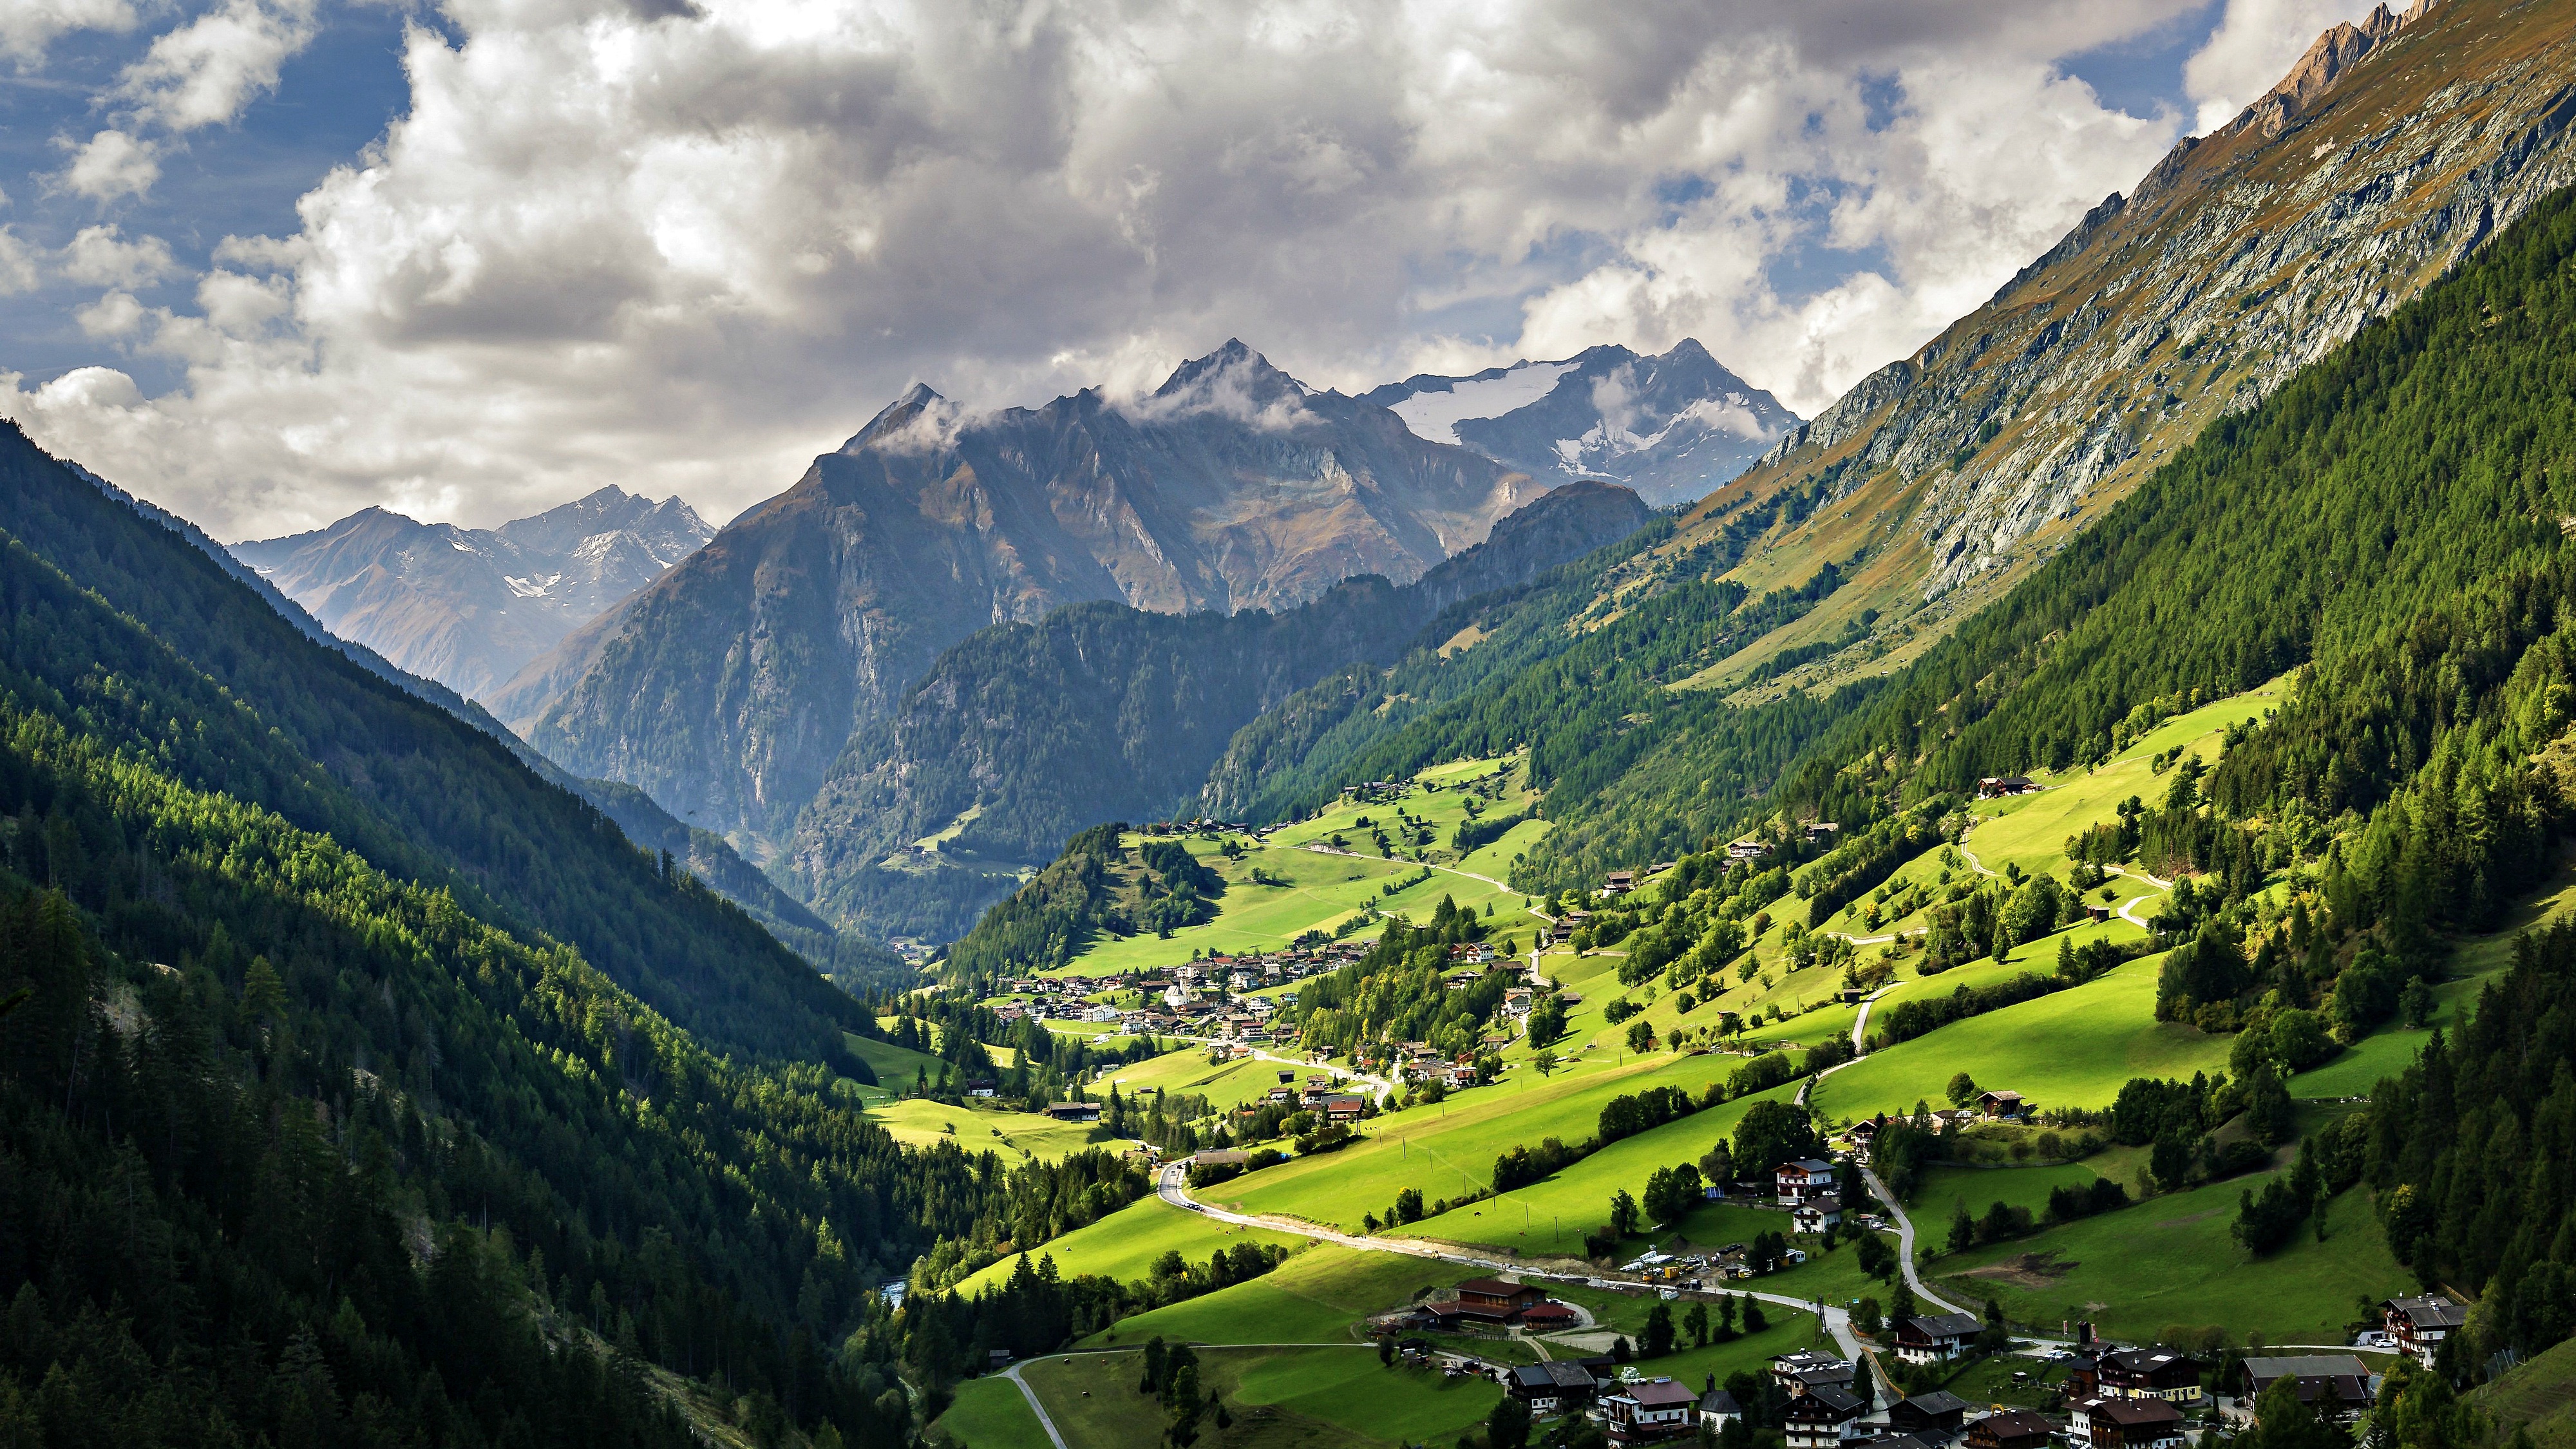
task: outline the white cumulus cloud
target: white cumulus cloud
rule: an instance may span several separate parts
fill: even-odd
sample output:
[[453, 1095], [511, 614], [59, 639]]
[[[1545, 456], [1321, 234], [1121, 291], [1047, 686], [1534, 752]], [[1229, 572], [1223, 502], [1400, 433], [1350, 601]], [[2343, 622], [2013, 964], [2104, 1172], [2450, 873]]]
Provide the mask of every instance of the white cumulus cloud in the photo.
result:
[[[2060, 63], [2197, 10], [2196, 0], [1747, 0], [1724, 7], [1678, 0], [1138, 0], [1112, 7], [997, 0], [448, 0], [405, 40], [408, 104], [376, 143], [302, 196], [292, 235], [227, 239], [188, 307], [91, 306], [99, 330], [182, 379], [149, 398], [101, 378], [4, 381], [0, 402], [51, 445], [228, 536], [283, 533], [373, 503], [488, 524], [600, 486], [683, 493], [719, 517], [778, 490], [916, 378], [970, 409], [1025, 403], [1097, 382], [1128, 398], [1233, 335], [1314, 386], [1362, 387], [1418, 369], [1462, 370], [1616, 341], [1654, 352], [1696, 335], [1728, 366], [1807, 414], [1976, 304], [2109, 191], [2128, 188], [2178, 137], [2187, 119], [2120, 115]], [[148, 189], [151, 141], [235, 114], [309, 37], [314, 13], [274, 0], [222, 0], [139, 61], [65, 184], [100, 198]]]
[[73, 148], [73, 158], [59, 180], [67, 189], [103, 203], [148, 192], [160, 175], [156, 145], [125, 130], [111, 128], [96, 133], [89, 142]]
[[40, 64], [53, 41], [66, 34], [82, 30], [131, 31], [140, 19], [130, 0], [8, 0], [0, 5], [0, 54], [16, 61], [23, 68]]
[[145, 55], [122, 72], [113, 95], [131, 104], [139, 117], [176, 133], [231, 122], [249, 101], [277, 87], [282, 64], [309, 45], [318, 32], [314, 0], [225, 0], [188, 23], [156, 38]]
[[129, 287], [147, 286], [179, 270], [168, 245], [160, 238], [147, 235], [128, 242], [117, 225], [105, 224], [83, 228], [63, 251], [59, 269], [66, 278], [85, 285], [104, 287]]

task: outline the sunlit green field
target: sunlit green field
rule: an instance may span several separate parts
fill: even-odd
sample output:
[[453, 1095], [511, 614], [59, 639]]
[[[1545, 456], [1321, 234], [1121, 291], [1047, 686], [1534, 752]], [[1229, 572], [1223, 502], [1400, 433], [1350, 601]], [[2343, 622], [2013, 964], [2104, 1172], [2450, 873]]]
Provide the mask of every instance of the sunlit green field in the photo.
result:
[[1814, 1102], [1829, 1119], [1858, 1118], [1878, 1112], [1909, 1112], [1918, 1101], [1944, 1105], [1944, 1089], [1954, 1074], [1966, 1070], [1981, 1088], [2018, 1090], [2036, 1106], [2106, 1107], [2132, 1076], [2188, 1079], [2197, 1071], [2225, 1071], [2232, 1039], [2153, 1019], [2159, 955], [2122, 965], [2085, 985], [1950, 1024], [1927, 1035], [1877, 1052], [1821, 1080]]
[[[1324, 1446], [1394, 1449], [1394, 1445], [1451, 1441], [1486, 1415], [1502, 1392], [1489, 1378], [1445, 1376], [1436, 1369], [1383, 1367], [1370, 1347], [1266, 1348], [1209, 1346], [1196, 1349], [1203, 1389], [1226, 1406], [1235, 1426], [1219, 1434], [1211, 1420], [1202, 1422], [1200, 1443], [1236, 1449], [1320, 1449]], [[1034, 1360], [1023, 1371], [1072, 1449], [1127, 1449], [1163, 1442], [1164, 1416], [1158, 1401], [1137, 1391], [1140, 1355], [1121, 1352]]]
[[1385, 1215], [1403, 1188], [1418, 1188], [1428, 1202], [1490, 1187], [1494, 1160], [1511, 1147], [1555, 1135], [1571, 1143], [1596, 1135], [1601, 1107], [1616, 1095], [1674, 1083], [1696, 1095], [1705, 1084], [1731, 1074], [1739, 1060], [1716, 1054], [1676, 1057], [1660, 1054], [1543, 1079], [1533, 1069], [1519, 1068], [1495, 1084], [1368, 1122], [1366, 1139], [1338, 1152], [1293, 1161], [1231, 1181], [1215, 1194], [1251, 1213], [1277, 1213], [1349, 1228], [1359, 1227], [1365, 1214]]
[[2241, 1192], [2261, 1187], [2266, 1177], [2256, 1174], [2174, 1194], [2042, 1232], [2028, 1239], [1929, 1260], [1920, 1269], [1940, 1292], [1973, 1302], [1994, 1295], [2014, 1322], [2050, 1328], [2089, 1318], [2109, 1337], [2141, 1342], [2154, 1340], [2167, 1325], [2223, 1325], [2237, 1338], [2260, 1331], [2274, 1344], [2332, 1344], [2345, 1342], [2344, 1324], [2355, 1316], [2357, 1298], [2377, 1299], [2414, 1290], [2414, 1279], [2390, 1257], [2364, 1188], [2347, 1191], [2332, 1202], [2325, 1243], [2304, 1231], [2273, 1255], [2256, 1259], [2229, 1235]]
[[[1051, 1255], [1060, 1277], [1099, 1276], [1126, 1283], [1148, 1278], [1152, 1262], [1166, 1251], [1178, 1251], [1187, 1262], [1203, 1262], [1215, 1253], [1249, 1241], [1296, 1249], [1311, 1240], [1266, 1229], [1234, 1226], [1169, 1205], [1152, 1193], [1100, 1220], [1031, 1250], [1031, 1260]], [[959, 1293], [969, 1296], [987, 1286], [997, 1286], [1008, 1279], [1020, 1255], [1013, 1255], [980, 1271], [959, 1285]]]
[[[1279, 1073], [1291, 1073], [1295, 1083], [1302, 1085], [1304, 1076], [1323, 1069], [1248, 1058], [1211, 1066], [1205, 1048], [1191, 1046], [1121, 1068], [1091, 1088], [1097, 1097], [1105, 1099], [1113, 1083], [1120, 1095], [1133, 1098], [1158, 1091], [1206, 1097], [1216, 1109], [1222, 1110], [1259, 1100], [1280, 1083]], [[1296, 1055], [1283, 1049], [1272, 1054], [1284, 1057]]]
[[[1731, 1136], [1736, 1124], [1757, 1100], [1792, 1100], [1796, 1090], [1794, 1082], [1751, 1097], [1709, 1108], [1612, 1144], [1543, 1181], [1427, 1219], [1399, 1230], [1399, 1234], [1515, 1249], [1536, 1254], [1580, 1253], [1583, 1232], [1608, 1221], [1610, 1196], [1621, 1189], [1641, 1199], [1647, 1178], [1656, 1168], [1697, 1161], [1717, 1141]], [[1774, 1214], [1769, 1229], [1787, 1231], [1785, 1215]], [[1575, 1135], [1559, 1133], [1570, 1143], [1592, 1131], [1588, 1125]]]
[[993, 1150], [1011, 1162], [1027, 1157], [1053, 1161], [1089, 1145], [1090, 1125], [1059, 1122], [1040, 1114], [950, 1104], [926, 1099], [901, 1099], [870, 1107], [867, 1117], [908, 1147], [926, 1147], [948, 1139], [970, 1154]]
[[1434, 1259], [1315, 1243], [1302, 1249], [1266, 1276], [1127, 1318], [1085, 1343], [1142, 1343], [1149, 1336], [1208, 1343], [1347, 1343], [1361, 1340], [1360, 1326], [1368, 1316], [1405, 1306], [1425, 1287], [1446, 1288], [1482, 1274], [1482, 1270]]

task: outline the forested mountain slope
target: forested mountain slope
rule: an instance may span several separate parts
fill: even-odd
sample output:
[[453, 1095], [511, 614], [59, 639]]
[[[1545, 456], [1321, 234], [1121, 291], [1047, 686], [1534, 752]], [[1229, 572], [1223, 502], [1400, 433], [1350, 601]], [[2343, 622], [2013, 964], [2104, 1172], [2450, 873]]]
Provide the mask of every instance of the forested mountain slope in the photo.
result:
[[1043, 864], [1077, 831], [1100, 820], [1163, 818], [1192, 798], [1234, 731], [1279, 700], [1354, 661], [1390, 661], [1434, 619], [1466, 598], [1514, 589], [1545, 569], [1633, 534], [1653, 517], [1634, 492], [1618, 485], [1583, 480], [1558, 487], [1497, 523], [1488, 539], [1402, 586], [1373, 575], [1346, 581], [1294, 610], [1172, 615], [1108, 603], [1068, 606], [1034, 623], [993, 626], [946, 651], [908, 692], [894, 718], [856, 734], [798, 823], [782, 868], [819, 909], [856, 929], [945, 940], [962, 935], [980, 909], [1014, 889], [1019, 870]]
[[[544, 782], [499, 741], [304, 635], [295, 624], [184, 538], [40, 452], [13, 427], [0, 430], [0, 526], [35, 558], [97, 592], [225, 694], [195, 694], [126, 744], [163, 752], [181, 781], [274, 809], [304, 829], [327, 832], [397, 878], [451, 891], [467, 910], [497, 927], [562, 940], [715, 1048], [814, 1059], [839, 1050], [841, 1029], [865, 1025], [866, 1013], [781, 946], [738, 908], [665, 870], [589, 803]], [[49, 626], [13, 609], [12, 656], [18, 668], [78, 701], [121, 688], [113, 654], [85, 651], [70, 620]]]
[[[12, 1443], [282, 1444], [484, 1449], [496, 1444], [695, 1445], [703, 1417], [728, 1418], [753, 1442], [896, 1446], [959, 1371], [967, 1345], [894, 1325], [872, 1288], [950, 1240], [1042, 1239], [1115, 1209], [1145, 1190], [1141, 1176], [1102, 1152], [1012, 1167], [947, 1146], [909, 1154], [862, 1117], [813, 1057], [839, 1057], [838, 1028], [868, 1019], [695, 881], [634, 850], [589, 807], [536, 779], [495, 742], [310, 639], [193, 543], [38, 452], [10, 429], [0, 441], [0, 1048], [0, 1430]], [[723, 1054], [593, 963], [610, 954], [727, 1042]], [[1023, 1063], [1014, 1090], [1062, 1091]], [[588, 933], [556, 912], [593, 911], [609, 929]]]

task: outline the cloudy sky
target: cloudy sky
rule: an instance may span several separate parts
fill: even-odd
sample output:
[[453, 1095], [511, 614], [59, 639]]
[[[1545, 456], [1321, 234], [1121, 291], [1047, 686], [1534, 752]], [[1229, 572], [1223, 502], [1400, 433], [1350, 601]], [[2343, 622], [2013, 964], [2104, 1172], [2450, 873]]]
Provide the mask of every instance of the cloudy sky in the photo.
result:
[[1460, 371], [1612, 341], [1655, 352], [1688, 335], [1804, 415], [1972, 307], [2108, 191], [2125, 189], [2180, 137], [2233, 116], [2357, 0], [1218, 0], [995, 0], [0, 0], [0, 406], [49, 446], [233, 539], [307, 528], [368, 504], [484, 526], [608, 485], [687, 498], [718, 519], [778, 490], [913, 380], [975, 407], [1032, 404], [1088, 384], [1135, 390], [1235, 335], [1312, 384], [1357, 389], [1416, 371]]

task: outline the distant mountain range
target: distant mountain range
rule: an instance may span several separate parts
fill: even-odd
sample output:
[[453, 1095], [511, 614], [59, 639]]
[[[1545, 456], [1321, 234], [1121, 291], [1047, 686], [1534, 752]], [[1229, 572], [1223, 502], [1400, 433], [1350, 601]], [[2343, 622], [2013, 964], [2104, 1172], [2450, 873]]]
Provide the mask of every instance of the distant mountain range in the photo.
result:
[[1656, 507], [1696, 501], [1742, 473], [1801, 421], [1770, 394], [1739, 379], [1691, 338], [1660, 356], [1641, 356], [1622, 346], [1598, 346], [1558, 362], [1523, 361], [1462, 377], [1419, 375], [1372, 390], [1361, 399], [1395, 411], [1417, 435], [1432, 441], [1460, 445], [1540, 479], [1600, 478], [1625, 483]]
[[617, 612], [574, 634], [490, 697], [495, 711], [575, 774], [629, 780], [684, 819], [764, 856], [782, 844], [849, 740], [887, 717], [942, 651], [986, 626], [1038, 619], [1064, 604], [1105, 601], [1168, 614], [1294, 608], [1361, 574], [1404, 584], [1486, 537], [1494, 523], [1566, 479], [1561, 468], [1537, 475], [1460, 444], [1430, 440], [1385, 406], [1300, 384], [1239, 341], [1180, 367], [1150, 397], [1122, 402], [1090, 389], [1037, 408], [973, 414], [919, 386], [889, 406], [843, 448], [818, 458], [797, 486], [733, 521], [710, 544]]
[[656, 503], [612, 486], [544, 513], [484, 531], [422, 522], [373, 506], [311, 533], [233, 544], [230, 551], [342, 639], [371, 648], [398, 667], [479, 699], [583, 624], [621, 602], [707, 542], [714, 530], [677, 496]]

